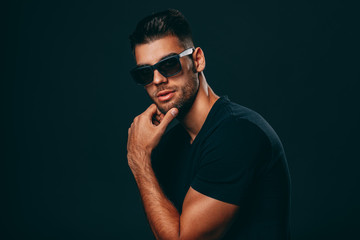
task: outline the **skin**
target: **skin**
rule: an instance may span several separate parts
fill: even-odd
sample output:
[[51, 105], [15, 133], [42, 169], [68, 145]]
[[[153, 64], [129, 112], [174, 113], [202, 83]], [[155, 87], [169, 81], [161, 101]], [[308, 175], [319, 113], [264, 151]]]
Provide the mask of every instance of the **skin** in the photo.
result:
[[[179, 74], [166, 78], [155, 69], [153, 82], [145, 86], [147, 92], [154, 102], [147, 110], [135, 118], [128, 132], [127, 156], [129, 166], [137, 183], [147, 217], [152, 230], [157, 239], [220, 239], [226, 232], [235, 218], [238, 211], [238, 206], [220, 201], [204, 195], [190, 187], [184, 199], [181, 215], [164, 194], [156, 178], [151, 165], [151, 152], [156, 147], [170, 122], [177, 116], [182, 116], [178, 119], [190, 135], [192, 143], [199, 132], [211, 108], [219, 97], [213, 92], [207, 83], [203, 72], [205, 65], [205, 57], [201, 48], [196, 48], [192, 56], [194, 63], [187, 57], [181, 58], [182, 70]], [[147, 64], [153, 65], [170, 53], [181, 53], [184, 49], [175, 36], [168, 36], [148, 43], [135, 46], [135, 57], [138, 65]], [[178, 103], [183, 99], [189, 98], [189, 91], [186, 86], [190, 84], [193, 87], [198, 87], [192, 106], [186, 113], [179, 114]], [[168, 89], [176, 90], [174, 95], [168, 102], [160, 102], [155, 95], [160, 90]]]

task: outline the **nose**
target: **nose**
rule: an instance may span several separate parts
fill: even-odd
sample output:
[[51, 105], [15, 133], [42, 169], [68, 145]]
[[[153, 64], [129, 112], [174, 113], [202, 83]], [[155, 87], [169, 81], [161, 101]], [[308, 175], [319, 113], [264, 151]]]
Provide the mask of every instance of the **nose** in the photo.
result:
[[156, 68], [154, 71], [154, 74], [153, 83], [157, 85], [163, 83], [167, 82], [169, 80], [161, 74]]

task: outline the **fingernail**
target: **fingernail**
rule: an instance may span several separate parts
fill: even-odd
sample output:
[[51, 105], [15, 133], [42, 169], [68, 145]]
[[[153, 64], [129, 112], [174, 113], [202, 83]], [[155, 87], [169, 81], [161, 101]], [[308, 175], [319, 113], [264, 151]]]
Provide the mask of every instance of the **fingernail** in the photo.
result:
[[175, 118], [177, 116], [178, 110], [176, 109], [173, 109], [172, 108], [171, 113]]

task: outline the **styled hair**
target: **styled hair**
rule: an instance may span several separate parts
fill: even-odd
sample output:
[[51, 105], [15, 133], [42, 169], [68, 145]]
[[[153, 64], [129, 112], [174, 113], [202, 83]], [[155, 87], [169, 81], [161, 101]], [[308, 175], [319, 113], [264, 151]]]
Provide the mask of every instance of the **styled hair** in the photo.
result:
[[169, 9], [164, 11], [156, 13], [146, 17], [139, 21], [134, 32], [129, 36], [130, 41], [131, 49], [134, 54], [135, 45], [148, 43], [170, 35], [175, 36], [179, 39], [179, 43], [185, 48], [194, 47], [190, 26], [188, 22], [185, 18], [180, 11], [173, 9]]

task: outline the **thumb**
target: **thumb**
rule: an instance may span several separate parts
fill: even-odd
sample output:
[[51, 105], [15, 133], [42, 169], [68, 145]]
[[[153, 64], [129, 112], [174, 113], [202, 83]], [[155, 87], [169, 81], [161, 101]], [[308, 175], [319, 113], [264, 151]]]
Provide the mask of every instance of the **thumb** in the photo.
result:
[[165, 129], [173, 119], [177, 116], [178, 112], [178, 109], [177, 108], [173, 108], [169, 110], [164, 117], [159, 126], [161, 126]]

